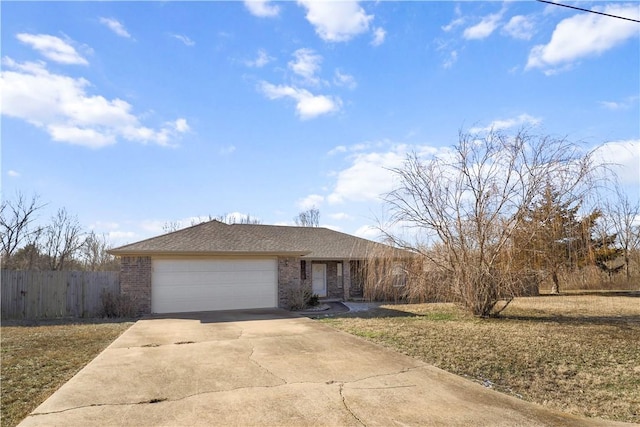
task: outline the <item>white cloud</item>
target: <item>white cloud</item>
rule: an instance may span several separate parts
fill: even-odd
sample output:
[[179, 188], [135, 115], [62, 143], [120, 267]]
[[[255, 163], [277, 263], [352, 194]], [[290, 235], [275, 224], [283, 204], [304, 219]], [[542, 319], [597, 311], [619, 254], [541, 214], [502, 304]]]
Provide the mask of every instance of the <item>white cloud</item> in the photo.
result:
[[328, 224], [320, 224], [320, 227], [329, 229], [334, 231], [341, 232], [342, 232], [342, 227], [336, 225]]
[[181, 119], [177, 119], [174, 123], [175, 130], [180, 133], [182, 133], [186, 132], [190, 130], [190, 127], [187, 122], [185, 118], [179, 118]]
[[326, 200], [330, 205], [334, 205], [349, 202], [360, 202], [381, 201], [381, 196], [392, 190], [397, 183], [397, 177], [391, 170], [402, 167], [409, 153], [414, 152], [420, 157], [430, 158], [440, 152], [445, 152], [449, 149], [439, 149], [426, 145], [415, 145], [397, 144], [385, 141], [378, 143], [372, 143], [358, 144], [352, 147], [345, 147], [345, 152], [349, 153], [346, 157], [349, 163], [347, 167], [337, 173], [335, 185]]
[[337, 204], [349, 201], [378, 201], [381, 195], [392, 190], [395, 180], [394, 175], [389, 169], [401, 167], [406, 158], [407, 150], [407, 145], [395, 145], [385, 152], [379, 152], [355, 153], [350, 156], [351, 165], [338, 173], [335, 187], [326, 200], [331, 204]]
[[611, 110], [618, 110], [622, 108], [622, 104], [618, 102], [612, 101], [601, 101], [600, 104], [605, 108]]
[[65, 41], [57, 37], [44, 34], [35, 34], [21, 33], [16, 35], [17, 40], [29, 45], [36, 50], [46, 58], [59, 63], [66, 64], [71, 64], [88, 65], [88, 61], [79, 54], [74, 47]]
[[483, 39], [491, 35], [495, 30], [498, 26], [500, 20], [502, 16], [502, 13], [497, 13], [488, 15], [482, 18], [481, 22], [473, 26], [466, 28], [463, 33], [463, 38], [470, 40], [474, 40]]
[[343, 42], [348, 41], [358, 35], [369, 31], [369, 25], [375, 16], [367, 15], [363, 8], [359, 5], [357, 1], [330, 1], [300, 0], [297, 2], [307, 10], [306, 18], [314, 27], [317, 34], [324, 40], [330, 42]]
[[303, 210], [307, 210], [313, 208], [317, 208], [321, 206], [324, 201], [324, 196], [316, 194], [312, 194], [300, 200], [296, 203], [298, 207]]
[[[608, 17], [590, 13], [581, 13], [563, 20], [556, 26], [549, 42], [545, 45], [536, 45], [531, 49], [527, 63], [526, 69], [538, 68], [544, 70], [548, 75], [568, 67], [580, 59], [598, 55], [619, 45], [627, 40], [638, 36], [638, 23]], [[623, 5], [616, 4], [596, 9], [610, 14], [638, 19], [640, 19], [640, 8], [633, 4]]]
[[469, 130], [472, 133], [479, 133], [492, 131], [497, 131], [511, 128], [521, 126], [535, 126], [541, 123], [541, 119], [532, 116], [527, 114], [520, 114], [519, 116], [507, 119], [495, 120], [491, 122], [488, 126], [484, 127], [474, 127]]
[[89, 229], [92, 230], [116, 230], [120, 228], [120, 224], [116, 222], [109, 222], [97, 221], [89, 225]]
[[343, 145], [341, 145], [335, 147], [328, 152], [328, 155], [334, 155], [339, 153], [343, 153], [347, 151], [347, 147]]
[[76, 145], [83, 145], [92, 148], [99, 148], [113, 144], [117, 141], [115, 135], [102, 133], [96, 129], [86, 128], [82, 128], [71, 125], [62, 125], [52, 124], [47, 126], [47, 130], [53, 140], [60, 142], [65, 142]]
[[[140, 223], [140, 228], [146, 232], [152, 235], [157, 235], [165, 233], [164, 227], [168, 224], [172, 222], [167, 220], [166, 221], [158, 220], [145, 220]], [[175, 222], [181, 225], [180, 220]]]
[[338, 69], [336, 69], [334, 75], [333, 83], [337, 86], [341, 86], [346, 87], [353, 90], [357, 87], [357, 82], [353, 76], [342, 72]]
[[447, 25], [441, 27], [442, 31], [449, 32], [454, 29], [464, 24], [465, 22], [465, 18], [463, 17], [459, 17], [454, 19]]
[[381, 27], [379, 27], [374, 30], [373, 34], [373, 38], [371, 42], [372, 46], [379, 46], [385, 41], [386, 35], [386, 31]]
[[8, 176], [14, 178], [20, 177], [21, 175], [20, 173], [14, 170], [8, 170], [7, 173]]
[[118, 99], [109, 100], [99, 95], [90, 95], [85, 90], [92, 85], [86, 79], [67, 76], [50, 72], [44, 63], [19, 63], [6, 56], [2, 61], [4, 68], [0, 74], [0, 88], [3, 95], [3, 105], [2, 114], [24, 120], [31, 124], [47, 131], [53, 140], [93, 148], [98, 148], [115, 143], [119, 138], [146, 143], [155, 143], [161, 145], [171, 145], [171, 140], [190, 129], [186, 120], [182, 118], [166, 123], [157, 130], [142, 125], [138, 117], [132, 113], [132, 107], [128, 102]]
[[329, 214], [329, 218], [336, 220], [349, 220], [353, 219], [352, 216], [346, 213], [340, 212], [337, 213]]
[[637, 102], [640, 98], [639, 96], [631, 96], [621, 101], [601, 101], [600, 104], [605, 108], [611, 110], [624, 110], [628, 109]]
[[534, 33], [535, 29], [535, 25], [531, 18], [523, 15], [516, 15], [511, 18], [507, 24], [503, 28], [503, 32], [512, 37], [517, 39], [526, 40], [530, 40]]
[[259, 49], [256, 58], [252, 60], [245, 61], [245, 65], [250, 67], [261, 68], [268, 64], [270, 62], [274, 60], [274, 58], [268, 55], [265, 49]]
[[378, 240], [382, 235], [381, 231], [377, 228], [369, 225], [365, 225], [358, 228], [354, 233], [355, 236], [363, 238], [370, 240]]
[[236, 147], [233, 145], [228, 145], [230, 146], [223, 147], [219, 150], [219, 154], [222, 155], [229, 155], [236, 151]]
[[119, 245], [124, 245], [139, 239], [136, 233], [131, 231], [109, 231], [106, 235], [109, 243], [115, 247]]
[[253, 15], [259, 17], [275, 17], [279, 15], [280, 10], [279, 6], [273, 4], [268, 0], [245, 0], [244, 2], [245, 6], [249, 11]]
[[115, 19], [102, 17], [98, 20], [105, 25], [116, 34], [119, 36], [127, 38], [131, 38], [131, 36], [126, 29], [122, 23]]
[[302, 89], [290, 86], [280, 85], [276, 85], [266, 82], [261, 82], [259, 89], [267, 98], [271, 99], [290, 98], [296, 100], [296, 112], [299, 117], [304, 120], [314, 118], [322, 115], [339, 111], [342, 105], [340, 98], [321, 95], [314, 95], [306, 89]]
[[315, 75], [320, 69], [320, 65], [322, 61], [322, 56], [315, 53], [314, 49], [302, 48], [297, 50], [293, 53], [294, 59], [288, 63], [288, 67], [296, 74], [304, 78], [305, 83], [315, 85], [319, 83], [319, 78]]
[[449, 54], [449, 55], [445, 60], [443, 63], [443, 68], [447, 69], [451, 68], [457, 61], [458, 57], [458, 53], [457, 50], [452, 50]]
[[172, 37], [175, 38], [183, 43], [187, 46], [194, 46], [195, 44], [196, 43], [187, 36], [178, 34], [171, 34]]
[[640, 186], [640, 140], [624, 140], [620, 141], [614, 141], [603, 144], [594, 151], [594, 155], [599, 162], [609, 164], [611, 169], [617, 174], [619, 179], [622, 184], [628, 184]]

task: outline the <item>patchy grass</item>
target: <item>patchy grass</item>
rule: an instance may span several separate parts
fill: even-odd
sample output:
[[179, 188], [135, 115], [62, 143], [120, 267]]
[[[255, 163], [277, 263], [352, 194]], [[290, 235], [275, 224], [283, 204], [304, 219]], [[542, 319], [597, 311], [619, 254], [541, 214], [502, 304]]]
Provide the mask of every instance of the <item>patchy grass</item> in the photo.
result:
[[15, 426], [33, 410], [112, 342], [117, 337], [133, 324], [130, 322], [123, 322], [75, 319], [67, 320], [28, 322], [19, 322], [3, 321], [0, 331], [1, 335], [1, 415], [0, 424], [4, 426]]
[[505, 393], [558, 410], [589, 417], [640, 423], [640, 294], [550, 296], [515, 299], [499, 319], [478, 319], [449, 304], [385, 305], [367, 312], [351, 313], [323, 319], [324, 323], [383, 345]]

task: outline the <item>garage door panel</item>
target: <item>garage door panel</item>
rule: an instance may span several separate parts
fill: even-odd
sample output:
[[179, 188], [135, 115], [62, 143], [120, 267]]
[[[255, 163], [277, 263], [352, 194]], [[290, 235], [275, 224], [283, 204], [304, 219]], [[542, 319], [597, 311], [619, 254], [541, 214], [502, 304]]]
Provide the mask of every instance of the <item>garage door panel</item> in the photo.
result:
[[252, 308], [265, 308], [277, 306], [277, 265], [275, 259], [216, 259], [184, 260], [161, 259], [153, 261], [152, 288], [152, 311], [158, 313], [218, 310]]
[[235, 271], [239, 269], [252, 271], [259, 270], [272, 270], [274, 263], [274, 259], [245, 260], [237, 259], [220, 260], [213, 262], [210, 260], [177, 260], [164, 259], [160, 260], [154, 260], [154, 271], [178, 272], [185, 271], [191, 272], [198, 271], [210, 272], [215, 271], [227, 271], [231, 269]]
[[171, 273], [162, 273], [158, 278], [155, 284], [158, 286], [169, 286], [173, 287], [178, 282], [188, 281], [191, 284], [225, 284], [223, 283], [242, 285], [243, 282], [248, 283], [272, 283], [272, 272], [268, 271], [244, 271], [239, 272], [215, 272], [211, 273], [201, 272], [187, 273], [189, 272]]

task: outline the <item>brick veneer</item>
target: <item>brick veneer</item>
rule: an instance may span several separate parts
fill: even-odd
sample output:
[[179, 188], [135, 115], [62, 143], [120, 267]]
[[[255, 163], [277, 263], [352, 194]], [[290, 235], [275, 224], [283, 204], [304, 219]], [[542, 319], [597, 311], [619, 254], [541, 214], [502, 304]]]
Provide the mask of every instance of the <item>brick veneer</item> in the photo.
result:
[[120, 263], [120, 271], [121, 293], [130, 297], [133, 301], [137, 308], [137, 314], [151, 314], [151, 282], [152, 268], [151, 257], [122, 256]]
[[301, 282], [300, 278], [301, 274], [300, 265], [300, 259], [297, 257], [278, 257], [278, 307], [286, 309], [290, 309], [290, 304], [289, 299], [292, 292], [301, 286]]
[[338, 261], [323, 262], [327, 265], [326, 269], [327, 298], [338, 299], [342, 299], [344, 294], [343, 290], [343, 286], [342, 277], [338, 277], [337, 273], [337, 269]]
[[340, 297], [345, 301], [350, 299], [351, 275], [351, 262], [348, 260], [343, 260], [343, 295]]

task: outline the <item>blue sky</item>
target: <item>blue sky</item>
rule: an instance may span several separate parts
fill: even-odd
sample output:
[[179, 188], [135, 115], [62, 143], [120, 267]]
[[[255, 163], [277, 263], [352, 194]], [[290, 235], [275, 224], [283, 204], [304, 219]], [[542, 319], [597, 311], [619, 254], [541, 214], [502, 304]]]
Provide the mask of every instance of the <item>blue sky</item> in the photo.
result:
[[[42, 222], [61, 206], [76, 215], [85, 229], [107, 234], [114, 245], [157, 235], [168, 220], [188, 225], [193, 217], [236, 213], [249, 214], [268, 224], [292, 224], [297, 212], [315, 206], [320, 210], [320, 225], [374, 239], [376, 218], [384, 214], [380, 195], [391, 190], [394, 181], [387, 169], [400, 166], [408, 151], [433, 152], [456, 143], [458, 131], [493, 127], [507, 132], [533, 125], [537, 132], [584, 142], [587, 148], [598, 148], [599, 157], [621, 165], [617, 169], [632, 199], [640, 192], [640, 24], [537, 2], [252, 2], [2, 2], [2, 194], [10, 199], [19, 191], [27, 195], [36, 194], [49, 205], [40, 213]], [[579, 6], [640, 20], [640, 6], [635, 2], [580, 2]]]

